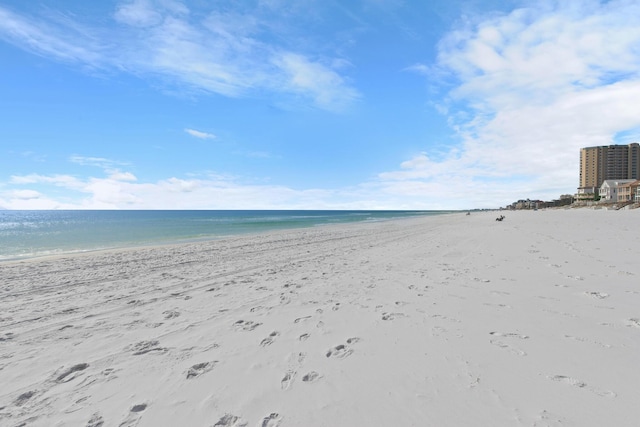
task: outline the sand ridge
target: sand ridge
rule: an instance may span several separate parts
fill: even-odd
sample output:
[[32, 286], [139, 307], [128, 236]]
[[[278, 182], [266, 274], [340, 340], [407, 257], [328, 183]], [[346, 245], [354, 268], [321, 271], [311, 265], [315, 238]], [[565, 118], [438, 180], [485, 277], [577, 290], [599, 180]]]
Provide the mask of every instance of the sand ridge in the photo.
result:
[[636, 389], [640, 379], [640, 301], [638, 249], [634, 236], [640, 211], [564, 211], [508, 212], [504, 221], [494, 222], [495, 213], [457, 214], [279, 232], [214, 241], [0, 264], [0, 425], [141, 426], [176, 425], [211, 426], [513, 426], [632, 426], [640, 416]]

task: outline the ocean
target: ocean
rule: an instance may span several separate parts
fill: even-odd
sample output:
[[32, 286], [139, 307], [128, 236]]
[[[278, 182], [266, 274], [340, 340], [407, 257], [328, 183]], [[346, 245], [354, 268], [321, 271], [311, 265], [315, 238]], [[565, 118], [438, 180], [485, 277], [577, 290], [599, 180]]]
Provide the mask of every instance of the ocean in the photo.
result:
[[97, 211], [22, 211], [0, 210], [0, 261], [109, 249], [216, 239], [237, 235], [279, 230], [320, 226], [320, 225], [368, 221], [378, 221], [406, 217], [445, 214], [452, 211], [386, 211], [270, 210], [225, 210], [205, 211], [201, 210]]

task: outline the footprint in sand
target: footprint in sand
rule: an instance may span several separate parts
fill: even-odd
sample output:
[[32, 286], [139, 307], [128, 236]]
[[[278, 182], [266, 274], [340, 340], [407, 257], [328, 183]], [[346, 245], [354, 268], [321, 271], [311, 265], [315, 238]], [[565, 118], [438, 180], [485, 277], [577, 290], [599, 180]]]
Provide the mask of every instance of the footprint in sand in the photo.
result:
[[147, 341], [142, 341], [128, 347], [128, 349], [133, 351], [133, 355], [142, 355], [153, 351], [156, 352], [166, 352], [167, 349], [159, 346], [159, 341], [155, 340], [151, 340]]
[[21, 406], [27, 402], [29, 400], [35, 395], [35, 391], [28, 391], [18, 396], [14, 402], [15, 406]]
[[506, 338], [529, 339], [529, 336], [527, 335], [515, 333], [510, 333], [494, 332], [496, 331], [488, 333], [491, 334], [489, 335], [496, 336]]
[[[342, 359], [350, 356], [354, 351], [343, 344], [341, 344], [334, 347], [327, 351], [326, 356], [328, 358], [332, 357], [336, 357]], [[353, 337], [346, 340], [347, 344], [354, 344], [360, 341], [360, 337]]]
[[0, 342], [4, 341], [8, 341], [13, 339], [15, 337], [13, 333], [12, 332], [8, 332], [3, 335], [0, 335]]
[[262, 427], [275, 427], [279, 426], [282, 419], [282, 417], [277, 413], [272, 413], [265, 417], [264, 417], [262, 421], [259, 426]]
[[87, 427], [103, 427], [104, 425], [104, 421], [100, 413], [95, 412], [89, 420], [86, 426]]
[[404, 317], [406, 315], [402, 313], [390, 313], [384, 312], [386, 313], [382, 313], [382, 320], [386, 321], [393, 320], [400, 317]]
[[597, 299], [604, 299], [610, 296], [609, 295], [609, 294], [601, 292], [585, 292], [586, 295]]
[[306, 333], [303, 334], [298, 337], [299, 341], [303, 341], [307, 340], [310, 336], [310, 334]]
[[303, 376], [302, 379], [303, 382], [311, 383], [314, 382], [320, 378], [321, 378], [320, 374], [318, 372], [312, 371]]
[[243, 421], [240, 417], [230, 414], [225, 414], [219, 421], [215, 423], [213, 427], [246, 427], [248, 422]]
[[125, 420], [119, 424], [119, 427], [132, 427], [138, 424], [140, 420], [141, 416], [141, 412], [145, 411], [148, 405], [144, 403], [134, 405], [130, 408], [129, 413]]
[[303, 316], [305, 317], [296, 318], [294, 321], [295, 324], [297, 324], [301, 322], [305, 321], [311, 318], [313, 316]]
[[214, 361], [212, 362], [204, 362], [196, 364], [190, 367], [186, 375], [186, 379], [196, 378], [210, 371], [214, 368], [218, 361]]
[[567, 384], [578, 388], [587, 390], [593, 393], [603, 397], [608, 397], [613, 398], [618, 397], [616, 393], [612, 391], [598, 389], [590, 386], [586, 383], [577, 379], [570, 377], [562, 375], [552, 375], [546, 377], [550, 379], [550, 380]]
[[134, 405], [131, 409], [131, 413], [132, 412], [136, 413], [144, 411], [147, 407], [147, 403], [143, 403], [141, 404]]
[[263, 324], [261, 323], [250, 321], [239, 320], [234, 323], [234, 327], [238, 330], [248, 331], [252, 331], [261, 325]]
[[165, 319], [170, 319], [175, 318], [180, 316], [180, 312], [173, 310], [167, 310], [169, 311], [164, 311], [163, 314]]
[[283, 294], [280, 297], [280, 304], [282, 305], [286, 305], [290, 303], [291, 301], [291, 299], [290, 298]]
[[333, 357], [341, 359], [343, 359], [349, 356], [354, 352], [346, 346], [342, 344], [341, 344], [334, 347], [327, 351], [326, 356], [328, 358]]
[[70, 381], [77, 377], [81, 371], [85, 370], [89, 365], [86, 363], [80, 363], [82, 364], [77, 364], [69, 368], [64, 371], [56, 378], [56, 382], [61, 383], [65, 383]]
[[287, 390], [290, 388], [293, 381], [297, 373], [296, 371], [287, 371], [281, 381], [281, 386], [282, 390]]
[[[508, 350], [514, 354], [521, 356], [526, 356], [527, 354], [526, 352], [520, 349], [514, 347], [502, 341], [491, 339], [490, 343], [504, 349]], [[499, 332], [490, 332], [490, 335], [497, 337], [506, 338], [508, 339], [513, 338], [524, 340], [529, 338], [529, 336], [523, 334], [513, 333], [508, 332], [508, 333]]]
[[274, 331], [269, 335], [270, 336], [265, 338], [261, 341], [260, 346], [265, 347], [270, 345], [274, 342], [275, 336], [276, 338], [279, 334], [279, 332], [275, 331]]
[[640, 329], [640, 319], [638, 318], [633, 318], [629, 319], [630, 326], [635, 327], [639, 327]]

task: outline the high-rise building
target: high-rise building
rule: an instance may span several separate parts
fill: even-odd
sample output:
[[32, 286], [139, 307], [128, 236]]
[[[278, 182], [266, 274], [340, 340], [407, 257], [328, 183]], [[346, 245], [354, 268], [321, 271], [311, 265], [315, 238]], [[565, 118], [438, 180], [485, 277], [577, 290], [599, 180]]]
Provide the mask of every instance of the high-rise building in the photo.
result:
[[628, 172], [629, 170], [629, 179], [640, 179], [640, 144], [635, 143], [630, 145], [628, 161], [629, 160]]
[[633, 143], [626, 145], [613, 145], [582, 148], [580, 154], [580, 185], [579, 190], [586, 192], [594, 191], [600, 187], [605, 180], [622, 179], [640, 179], [640, 143]]

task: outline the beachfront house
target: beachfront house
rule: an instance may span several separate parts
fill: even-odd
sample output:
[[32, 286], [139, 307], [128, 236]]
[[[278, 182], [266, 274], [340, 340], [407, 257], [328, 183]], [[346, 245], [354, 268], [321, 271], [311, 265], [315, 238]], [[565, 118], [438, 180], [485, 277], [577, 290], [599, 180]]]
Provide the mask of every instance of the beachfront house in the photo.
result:
[[638, 192], [638, 187], [640, 184], [640, 180], [636, 180], [631, 182], [623, 184], [618, 187], [617, 202], [621, 203], [628, 202], [637, 202], [639, 197]]
[[600, 187], [599, 191], [600, 201], [605, 202], [609, 202], [613, 203], [618, 201], [618, 190], [621, 185], [635, 181], [631, 179], [622, 179], [620, 180], [605, 180]]
[[597, 193], [598, 191], [598, 187], [594, 187], [593, 186], [589, 187], [582, 187], [578, 188], [578, 192], [575, 196], [576, 201], [592, 201], [596, 200]]

